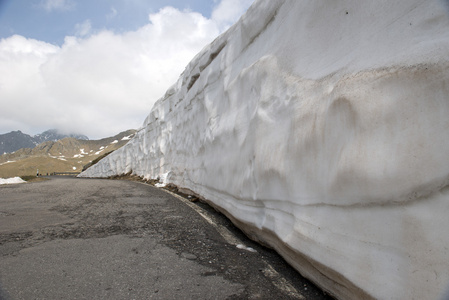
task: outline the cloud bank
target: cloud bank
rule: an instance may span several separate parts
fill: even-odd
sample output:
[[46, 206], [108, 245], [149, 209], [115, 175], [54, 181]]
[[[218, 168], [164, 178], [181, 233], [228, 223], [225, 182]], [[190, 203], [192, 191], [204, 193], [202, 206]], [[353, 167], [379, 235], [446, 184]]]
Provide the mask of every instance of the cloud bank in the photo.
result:
[[[159, 12], [149, 15], [149, 20], [147, 24], [135, 31], [119, 33], [104, 29], [99, 31], [92, 28], [90, 20], [82, 20], [75, 28], [76, 36], [66, 36], [63, 45], [59, 46], [17, 35], [0, 40], [0, 133], [19, 129], [27, 133], [34, 134], [50, 128], [57, 128], [64, 132], [83, 133], [93, 139], [113, 135], [123, 130], [140, 127], [144, 119], [157, 99], [163, 96], [168, 87], [174, 83], [187, 64], [200, 50], [234, 22], [245, 11], [252, 1], [223, 0], [217, 6], [210, 19], [192, 11], [181, 11], [172, 7], [162, 8]], [[45, 1], [49, 9], [61, 9], [68, 1]]]

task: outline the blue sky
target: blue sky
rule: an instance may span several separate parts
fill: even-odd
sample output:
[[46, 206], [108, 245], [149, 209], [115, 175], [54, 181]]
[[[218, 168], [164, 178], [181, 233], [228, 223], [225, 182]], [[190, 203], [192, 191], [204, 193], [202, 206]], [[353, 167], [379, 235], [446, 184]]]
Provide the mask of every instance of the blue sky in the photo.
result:
[[82, 133], [92, 138], [106, 137], [127, 129], [140, 127], [153, 105], [177, 79], [188, 63], [201, 49], [238, 20], [251, 4], [253, 0], [49, 0], [0, 0], [0, 107], [0, 134], [18, 129], [29, 134], [36, 134], [53, 127], [64, 132]]
[[171, 6], [183, 10], [197, 11], [207, 18], [211, 17], [212, 10], [216, 7], [217, 3], [212, 0], [187, 0], [183, 1], [177, 0], [72, 0], [52, 0], [48, 1], [38, 0], [0, 0], [0, 38], [4, 38], [15, 34], [60, 45], [64, 42], [64, 36], [77, 34], [77, 24], [81, 24], [86, 20], [90, 20], [92, 28], [97, 30], [108, 29], [118, 32], [123, 32], [136, 30], [147, 23], [149, 13], [157, 13], [162, 7]]

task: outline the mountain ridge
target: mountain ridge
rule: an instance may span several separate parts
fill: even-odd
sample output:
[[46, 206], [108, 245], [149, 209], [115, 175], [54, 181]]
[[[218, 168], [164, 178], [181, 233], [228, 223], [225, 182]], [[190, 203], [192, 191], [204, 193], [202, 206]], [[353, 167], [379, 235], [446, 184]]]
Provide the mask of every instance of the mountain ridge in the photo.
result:
[[114, 151], [126, 144], [135, 134], [137, 130], [131, 129], [122, 132], [114, 136], [96, 140], [77, 139], [73, 137], [67, 137], [54, 141], [45, 141], [33, 147], [23, 148], [19, 149], [12, 153], [7, 153], [0, 156], [0, 177], [5, 178], [9, 177], [36, 174], [37, 170], [43, 174], [57, 172], [76, 172], [81, 171], [84, 166], [105, 153]]
[[79, 134], [65, 134], [59, 133], [57, 129], [50, 129], [38, 134], [32, 136], [23, 132], [19, 130], [3, 134], [0, 134], [0, 154], [11, 153], [23, 148], [32, 148], [44, 142], [49, 141], [55, 141], [60, 140], [64, 138], [69, 137], [82, 140], [90, 140], [87, 136]]

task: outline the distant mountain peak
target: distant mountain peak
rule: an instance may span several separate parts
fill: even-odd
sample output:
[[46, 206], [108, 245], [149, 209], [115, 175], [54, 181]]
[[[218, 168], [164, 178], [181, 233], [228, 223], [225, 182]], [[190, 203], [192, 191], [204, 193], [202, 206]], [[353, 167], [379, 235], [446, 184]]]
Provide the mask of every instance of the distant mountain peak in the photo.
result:
[[[35, 174], [37, 168], [45, 174], [53, 172], [81, 171], [84, 166], [88, 165], [99, 157], [116, 150], [128, 142], [136, 134], [136, 130], [131, 129], [112, 136], [98, 140], [85, 140], [67, 136], [56, 141], [51, 140], [43, 142], [37, 145], [25, 148], [19, 149], [13, 153], [7, 153], [0, 156], [0, 177], [6, 178], [24, 175]], [[32, 139], [34, 138], [19, 132], [12, 132], [8, 134], [0, 135], [0, 141], [3, 136], [9, 136], [11, 141], [16, 137], [22, 137], [27, 136]], [[39, 136], [43, 137], [56, 136], [53, 130], [49, 132], [43, 132]]]
[[0, 154], [7, 153], [11, 153], [16, 151], [22, 148], [33, 148], [37, 145], [47, 141], [55, 141], [60, 140], [67, 137], [70, 137], [81, 140], [90, 140], [87, 136], [79, 134], [65, 134], [59, 133], [58, 129], [49, 129], [39, 134], [32, 136], [24, 133], [19, 130], [10, 132], [5, 134], [0, 134]]
[[70, 137], [82, 140], [89, 140], [88, 136], [77, 134], [64, 134], [60, 133], [57, 129], [50, 129], [45, 131], [40, 134], [38, 134], [33, 137], [36, 144], [36, 145], [46, 141], [55, 141], [68, 137]]

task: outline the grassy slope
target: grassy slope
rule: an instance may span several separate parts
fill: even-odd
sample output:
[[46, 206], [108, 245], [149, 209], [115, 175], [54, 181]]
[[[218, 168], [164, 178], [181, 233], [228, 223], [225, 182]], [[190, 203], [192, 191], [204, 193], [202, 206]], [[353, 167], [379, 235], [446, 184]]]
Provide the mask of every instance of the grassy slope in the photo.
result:
[[[129, 141], [121, 139], [125, 136], [129, 136], [132, 132], [125, 132], [116, 136], [99, 140], [89, 141], [78, 140], [71, 138], [67, 138], [54, 142], [46, 142], [39, 145], [32, 149], [23, 149], [19, 150], [14, 153], [0, 156], [0, 178], [8, 178], [17, 176], [36, 175], [37, 169], [42, 174], [46, 175], [47, 173], [58, 172], [81, 172], [83, 166], [94, 160], [107, 152], [113, 151], [119, 148]], [[112, 143], [117, 140], [119, 142]]]

